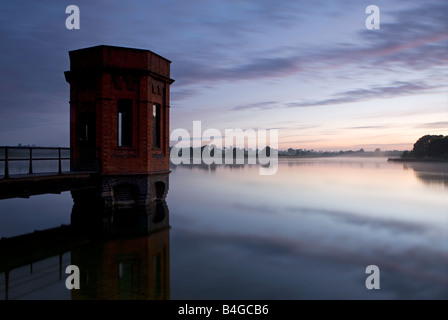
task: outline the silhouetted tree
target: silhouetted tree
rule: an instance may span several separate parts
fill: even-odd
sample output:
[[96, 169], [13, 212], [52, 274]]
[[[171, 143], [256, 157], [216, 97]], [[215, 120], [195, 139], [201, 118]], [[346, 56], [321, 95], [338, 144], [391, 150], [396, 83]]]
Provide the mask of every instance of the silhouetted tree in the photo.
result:
[[438, 135], [426, 135], [418, 139], [413, 148], [413, 153], [416, 158], [429, 157], [439, 157], [448, 156], [448, 136]]

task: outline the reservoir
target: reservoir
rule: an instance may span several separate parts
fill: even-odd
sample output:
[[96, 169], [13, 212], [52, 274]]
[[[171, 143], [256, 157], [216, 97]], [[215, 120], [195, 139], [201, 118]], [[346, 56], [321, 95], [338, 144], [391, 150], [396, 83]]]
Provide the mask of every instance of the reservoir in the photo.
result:
[[[165, 207], [148, 209], [147, 219], [133, 219], [132, 224], [142, 223], [152, 231], [146, 234], [129, 232], [81, 243], [57, 254], [0, 273], [0, 299], [270, 299], [448, 299], [448, 163], [393, 163], [384, 158], [333, 157], [329, 158], [280, 158], [276, 175], [260, 175], [258, 165], [172, 165]], [[75, 210], [70, 192], [58, 193], [0, 201], [0, 238], [10, 238], [71, 224]], [[64, 268], [71, 264], [79, 265], [82, 280], [80, 291], [66, 289]], [[366, 269], [369, 265], [377, 265], [380, 271], [380, 289], [367, 290], [365, 283], [367, 278]], [[126, 221], [126, 211], [114, 216], [115, 221]], [[159, 223], [167, 224], [163, 227], [155, 227]], [[138, 217], [147, 217], [140, 212]]]

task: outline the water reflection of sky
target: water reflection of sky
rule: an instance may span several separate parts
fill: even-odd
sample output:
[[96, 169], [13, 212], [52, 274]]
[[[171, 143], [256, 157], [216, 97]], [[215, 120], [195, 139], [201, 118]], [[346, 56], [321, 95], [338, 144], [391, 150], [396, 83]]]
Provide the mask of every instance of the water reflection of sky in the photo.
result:
[[0, 237], [9, 237], [29, 233], [38, 230], [42, 230], [58, 226], [62, 224], [66, 225], [70, 224], [70, 216], [73, 204], [70, 192], [64, 192], [60, 194], [48, 194], [26, 198], [19, 198], [0, 200]]
[[[167, 201], [170, 213], [170, 298], [176, 299], [448, 299], [447, 217], [448, 213], [447, 192], [448, 164], [391, 163], [382, 158], [331, 158], [327, 159], [280, 159], [277, 175], [261, 177], [257, 166], [234, 167], [220, 166], [211, 169], [203, 167], [173, 167]], [[69, 192], [58, 195], [45, 195], [22, 199], [0, 200], [0, 237], [8, 237], [70, 223], [73, 202]], [[381, 289], [370, 291], [365, 288], [366, 268], [370, 264], [379, 265], [381, 273]], [[22, 296], [26, 298], [46, 298], [52, 292], [67, 290], [59, 285], [57, 290], [50, 289]]]
[[[448, 298], [447, 214], [448, 206], [446, 199], [447, 187], [437, 182], [429, 184], [415, 170], [403, 169], [403, 164], [389, 163], [384, 159], [332, 159], [282, 160], [275, 176], [260, 176], [256, 167], [235, 168], [219, 167], [212, 172], [197, 168], [193, 169], [176, 168], [171, 178], [171, 187], [168, 199], [170, 205], [172, 230], [172, 298], [280, 298], [284, 299], [317, 298], [341, 299], [348, 298]], [[366, 290], [364, 283], [366, 278], [365, 269], [370, 264], [379, 265], [381, 272], [381, 290], [374, 292]], [[439, 171], [435, 180], [441, 179]]]

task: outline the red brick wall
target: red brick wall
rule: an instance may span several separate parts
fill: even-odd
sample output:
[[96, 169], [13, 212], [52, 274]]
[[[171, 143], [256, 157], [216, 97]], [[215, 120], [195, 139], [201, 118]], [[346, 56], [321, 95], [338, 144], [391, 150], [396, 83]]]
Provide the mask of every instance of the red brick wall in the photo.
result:
[[[96, 134], [95, 157], [103, 174], [143, 174], [169, 170], [169, 86], [174, 81], [170, 79], [170, 61], [150, 51], [145, 50], [105, 46], [70, 51], [71, 70], [66, 73], [67, 79], [71, 86], [70, 97], [70, 127], [72, 155], [72, 170], [78, 170], [82, 169], [81, 153], [76, 128], [80, 114], [88, 109], [96, 113]], [[133, 139], [132, 147], [118, 147], [118, 99], [131, 99], [133, 107]], [[162, 138], [161, 149], [153, 148], [153, 119], [152, 113], [153, 103], [161, 104], [161, 126]]]

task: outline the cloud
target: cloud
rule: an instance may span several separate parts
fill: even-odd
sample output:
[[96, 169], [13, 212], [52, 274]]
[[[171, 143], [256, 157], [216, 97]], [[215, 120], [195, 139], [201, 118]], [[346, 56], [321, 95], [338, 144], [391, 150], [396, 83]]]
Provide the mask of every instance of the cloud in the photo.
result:
[[[181, 89], [172, 90], [172, 92], [170, 98], [173, 101], [177, 101], [191, 97], [197, 94], [197, 92], [195, 89], [189, 88], [179, 88]], [[170, 107], [174, 107], [176, 106], [172, 106]]]
[[392, 20], [381, 24], [382, 32], [369, 32], [366, 30], [362, 32], [362, 36], [368, 41], [373, 43], [376, 50], [372, 51], [372, 56], [377, 57], [379, 63], [387, 63], [391, 61], [404, 64], [413, 69], [417, 69], [434, 64], [439, 64], [446, 61], [446, 47], [448, 36], [448, 22], [444, 14], [448, 9], [448, 3], [441, 1], [434, 1], [425, 3], [411, 4], [405, 9], [397, 11], [391, 13]]
[[[357, 77], [371, 73], [376, 75], [383, 72], [419, 71], [445, 66], [447, 62], [446, 49], [448, 42], [448, 23], [442, 12], [448, 12], [448, 4], [441, 1], [436, 2], [413, 5], [411, 9], [404, 9], [388, 12], [389, 18], [381, 24], [381, 30], [375, 31], [362, 29], [347, 38], [345, 43], [330, 43], [326, 42], [321, 46], [302, 47], [303, 44], [277, 48], [275, 55], [271, 52], [276, 48], [256, 51], [239, 59], [235, 62], [226, 62], [225, 58], [219, 67], [208, 61], [194, 61], [184, 60], [178, 74], [179, 80], [182, 85], [187, 85], [201, 83], [217, 83], [223, 81], [241, 81], [255, 79], [261, 80], [265, 79], [282, 78], [297, 74], [314, 79], [320, 77], [336, 76], [350, 78]], [[350, 68], [350, 72], [338, 73], [331, 73], [337, 70], [343, 70]], [[329, 100], [323, 103], [334, 104]], [[245, 38], [241, 33], [239, 37]]]
[[419, 124], [414, 127], [418, 128], [437, 129], [444, 129], [446, 132], [448, 129], [448, 121], [442, 121], [438, 122], [435, 122]]
[[297, 62], [297, 57], [255, 57], [245, 63], [221, 67], [214, 64], [207, 65], [196, 61], [181, 61], [175, 72], [179, 86], [190, 85], [201, 83], [211, 84], [210, 82], [214, 83], [222, 81], [236, 81], [256, 79], [273, 78], [283, 77], [298, 72], [301, 68]]
[[[172, 60], [172, 76], [176, 80], [172, 91], [174, 103], [193, 97], [218, 84], [249, 80], [257, 82], [294, 76], [306, 81], [327, 80], [347, 78], [352, 80], [379, 70], [386, 72], [401, 68], [410, 74], [416, 71], [445, 67], [447, 62], [446, 52], [448, 23], [444, 13], [448, 11], [448, 3], [436, 1], [422, 3], [412, 2], [404, 9], [386, 12], [389, 19], [384, 19], [378, 33], [350, 27], [343, 43], [337, 40], [317, 42], [325, 33], [307, 29], [311, 20], [326, 22], [334, 15], [344, 18], [347, 7], [356, 3], [349, 1], [336, 5], [329, 1], [327, 7], [311, 2], [290, 2], [274, 3], [270, 0], [252, 1], [219, 1], [211, 3], [205, 0], [183, 1], [135, 2], [125, 5], [117, 1], [101, 1], [79, 5], [81, 12], [81, 29], [76, 31], [65, 30], [65, 5], [55, 0], [51, 0], [42, 5], [28, 0], [20, 4], [9, 2], [2, 5], [0, 39], [3, 44], [0, 66], [2, 73], [0, 80], [2, 116], [0, 120], [0, 136], [9, 135], [7, 119], [15, 119], [17, 128], [33, 129], [33, 115], [44, 115], [54, 123], [64, 123], [68, 116], [69, 87], [62, 73], [69, 68], [68, 51], [100, 44], [148, 48]], [[352, 98], [345, 96], [322, 97], [319, 101], [298, 101], [295, 106], [343, 103], [379, 94], [373, 87], [368, 91], [352, 92]], [[237, 106], [235, 110], [253, 110], [285, 107], [274, 98], [254, 104], [249, 101], [247, 106]], [[417, 86], [436, 86], [435, 79], [426, 79], [415, 87], [417, 91], [426, 89]], [[405, 85], [391, 85], [390, 90], [400, 90], [405, 95]], [[23, 135], [23, 142], [31, 137]], [[291, 37], [297, 29], [297, 38]], [[51, 127], [59, 134], [59, 129]]]
[[356, 129], [354, 130], [361, 129], [382, 129], [390, 127], [390, 125], [375, 125], [371, 126], [361, 126], [347, 127], [343, 129]]
[[372, 86], [367, 89], [360, 89], [344, 91], [333, 95], [332, 97], [325, 99], [282, 103], [268, 101], [245, 105], [236, 106], [231, 110], [262, 110], [280, 108], [296, 108], [311, 107], [342, 104], [347, 103], [352, 103], [377, 99], [382, 99], [421, 94], [430, 93], [432, 89], [437, 89], [443, 87], [436, 85], [429, 85], [421, 81], [415, 83], [402, 81], [395, 81], [385, 86]]
[[277, 108], [277, 106], [279, 102], [275, 101], [261, 101], [263, 102], [259, 102], [243, 105], [237, 106], [232, 109], [235, 110], [243, 110], [247, 109], [260, 110], [272, 109]]

